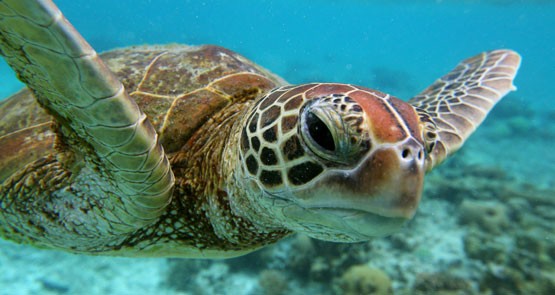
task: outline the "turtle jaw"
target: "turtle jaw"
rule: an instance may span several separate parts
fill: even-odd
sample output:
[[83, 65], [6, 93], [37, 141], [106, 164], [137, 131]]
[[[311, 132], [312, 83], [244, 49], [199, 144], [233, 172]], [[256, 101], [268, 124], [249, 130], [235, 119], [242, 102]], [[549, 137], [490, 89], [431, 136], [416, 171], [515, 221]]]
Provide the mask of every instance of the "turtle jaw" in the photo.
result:
[[294, 226], [292, 229], [306, 234], [314, 238], [335, 242], [358, 242], [370, 240], [372, 238], [387, 236], [399, 231], [403, 227], [408, 220], [404, 218], [398, 218], [386, 217], [366, 211], [355, 209], [321, 208], [304, 208], [297, 206], [288, 206], [283, 209], [282, 213], [291, 220], [298, 220], [300, 226]]
[[420, 153], [422, 145], [410, 138], [403, 143], [376, 150], [364, 160], [355, 169], [347, 171], [335, 171], [320, 179], [313, 187], [302, 192], [297, 192], [297, 203], [286, 207], [282, 211], [284, 216], [297, 222], [308, 229], [296, 229], [316, 238], [341, 242], [362, 241], [377, 237], [389, 235], [400, 230], [404, 224], [414, 216], [419, 203], [423, 186], [424, 168], [424, 156]]

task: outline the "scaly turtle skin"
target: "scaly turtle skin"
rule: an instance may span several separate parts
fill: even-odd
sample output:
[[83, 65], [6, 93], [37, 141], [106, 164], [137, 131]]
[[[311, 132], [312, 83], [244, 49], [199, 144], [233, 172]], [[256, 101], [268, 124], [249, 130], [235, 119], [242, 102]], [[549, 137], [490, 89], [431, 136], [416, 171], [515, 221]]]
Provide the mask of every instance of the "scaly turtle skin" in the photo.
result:
[[82, 253], [134, 256], [225, 257], [247, 253], [296, 231], [325, 240], [348, 242], [362, 241], [394, 232], [413, 216], [420, 199], [424, 174], [457, 150], [483, 120], [491, 108], [510, 90], [520, 62], [519, 54], [508, 50], [486, 52], [461, 62], [456, 68], [407, 103], [378, 91], [358, 86], [333, 83], [317, 83], [294, 86], [231, 51], [216, 46], [141, 46], [110, 51], [99, 56], [73, 28], [52, 2], [45, 0], [0, 0], [0, 52], [28, 87], [0, 104], [0, 232], [5, 238], [38, 246]]

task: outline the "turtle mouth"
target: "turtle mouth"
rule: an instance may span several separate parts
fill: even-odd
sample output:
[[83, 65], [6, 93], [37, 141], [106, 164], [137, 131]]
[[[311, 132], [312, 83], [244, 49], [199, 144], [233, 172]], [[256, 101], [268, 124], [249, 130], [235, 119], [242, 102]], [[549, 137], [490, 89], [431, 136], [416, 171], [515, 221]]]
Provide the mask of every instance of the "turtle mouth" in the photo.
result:
[[310, 236], [320, 239], [338, 242], [351, 242], [366, 241], [372, 238], [387, 236], [399, 231], [406, 223], [409, 219], [401, 217], [388, 217], [374, 212], [353, 208], [319, 207], [308, 207], [291, 206], [284, 208], [283, 213], [306, 229], [305, 233]]
[[311, 210], [319, 211], [323, 215], [332, 216], [341, 220], [345, 228], [345, 230], [359, 235], [366, 238], [373, 237], [381, 237], [389, 235], [399, 231], [407, 221], [407, 218], [385, 216], [377, 213], [359, 209], [349, 208], [311, 208]]

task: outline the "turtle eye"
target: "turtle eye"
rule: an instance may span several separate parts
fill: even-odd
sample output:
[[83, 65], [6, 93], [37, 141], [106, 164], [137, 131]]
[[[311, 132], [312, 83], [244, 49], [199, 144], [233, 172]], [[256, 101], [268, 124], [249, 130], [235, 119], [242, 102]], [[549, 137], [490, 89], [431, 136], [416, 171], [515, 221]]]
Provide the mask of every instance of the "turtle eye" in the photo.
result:
[[333, 115], [336, 113], [326, 108], [318, 107], [314, 107], [315, 103], [303, 110], [300, 119], [301, 122], [300, 129], [301, 136], [309, 149], [318, 156], [328, 161], [335, 162], [342, 162], [342, 152], [340, 144], [337, 137], [339, 130], [331, 129], [341, 125], [335, 120], [341, 120], [337, 115], [334, 119]]
[[328, 96], [316, 98], [309, 102], [301, 109], [299, 131], [306, 146], [312, 153], [324, 160], [327, 164], [334, 165], [350, 165], [356, 163], [360, 158], [370, 147], [369, 138], [362, 125], [364, 122], [361, 113], [356, 111], [358, 106], [353, 102], [348, 100], [348, 97]]
[[311, 112], [308, 112], [306, 116], [304, 124], [306, 124], [310, 138], [318, 145], [322, 148], [330, 152], [334, 152], [336, 149], [334, 139], [332, 133], [326, 125], [318, 116]]

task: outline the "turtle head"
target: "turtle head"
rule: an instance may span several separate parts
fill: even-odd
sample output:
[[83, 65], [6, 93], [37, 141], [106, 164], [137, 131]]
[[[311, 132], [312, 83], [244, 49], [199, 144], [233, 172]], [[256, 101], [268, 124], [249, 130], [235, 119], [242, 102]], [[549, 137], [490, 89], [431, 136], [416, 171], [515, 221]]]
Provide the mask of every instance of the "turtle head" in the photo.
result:
[[417, 113], [409, 104], [390, 96], [374, 90], [345, 84], [307, 84], [298, 86], [286, 86], [274, 90], [259, 100], [252, 108], [242, 128], [240, 143], [241, 171], [251, 203], [259, 206], [280, 225], [325, 240], [348, 242], [368, 240], [372, 237], [388, 235], [398, 230], [415, 214], [421, 195], [425, 170], [425, 146], [423, 142]]

